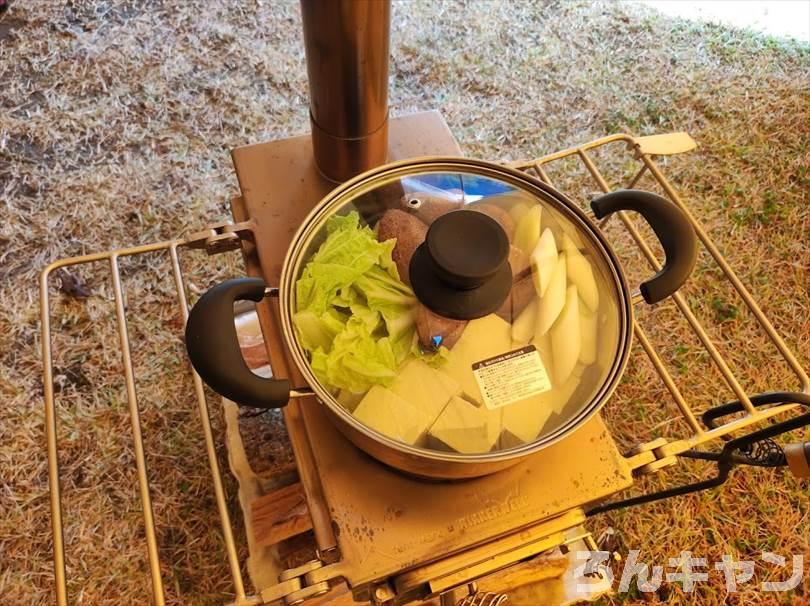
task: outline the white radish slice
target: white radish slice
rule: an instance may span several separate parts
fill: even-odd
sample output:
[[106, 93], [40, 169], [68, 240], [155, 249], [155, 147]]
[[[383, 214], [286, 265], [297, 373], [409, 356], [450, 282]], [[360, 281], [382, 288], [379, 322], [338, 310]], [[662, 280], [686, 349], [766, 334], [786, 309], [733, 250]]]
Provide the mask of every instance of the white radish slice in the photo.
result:
[[[562, 238], [568, 238], [570, 241], [576, 248], [581, 249], [586, 248], [585, 239], [572, 225], [566, 225], [562, 227]], [[563, 246], [563, 250], [565, 250], [565, 246]]]
[[555, 392], [548, 392], [554, 394], [554, 401], [552, 406], [555, 413], [562, 414], [578, 386], [582, 383], [582, 379], [585, 366], [577, 365], [564, 385], [555, 388]]
[[587, 365], [593, 364], [596, 360], [597, 356], [597, 343], [598, 315], [589, 311], [585, 305], [580, 305], [579, 309], [582, 340], [579, 360], [582, 364]]
[[532, 341], [540, 356], [547, 374], [552, 381], [552, 388], [557, 390], [558, 386], [554, 381], [554, 375], [552, 363], [552, 349], [550, 335], [546, 334], [541, 336], [536, 336]]
[[557, 262], [557, 246], [552, 231], [546, 228], [543, 232], [538, 242], [531, 255], [531, 260], [534, 282], [538, 295], [543, 296], [545, 293]]
[[537, 318], [537, 325], [535, 331], [535, 336], [542, 336], [547, 332], [557, 318], [565, 305], [566, 293], [566, 269], [565, 254], [561, 253], [559, 256], [544, 296], [539, 299]]
[[513, 343], [518, 343], [524, 345], [530, 342], [534, 334], [536, 322], [537, 310], [537, 299], [532, 299], [528, 306], [519, 314], [512, 324], [511, 335]]
[[579, 302], [576, 286], [572, 285], [567, 288], [564, 308], [551, 330], [551, 339], [555, 379], [558, 385], [564, 384], [575, 368], [580, 356], [581, 344], [581, 337], [579, 307]]
[[516, 224], [527, 214], [530, 208], [528, 204], [522, 202], [518, 202], [512, 206], [512, 208], [508, 211], [511, 217]]
[[599, 293], [591, 264], [581, 253], [569, 236], [564, 234], [562, 244], [563, 250], [566, 254], [568, 280], [577, 287], [579, 295], [587, 307], [593, 312], [597, 311], [599, 300]]
[[524, 251], [529, 256], [537, 244], [540, 237], [540, 228], [542, 207], [539, 205], [532, 206], [518, 222], [514, 233], [513, 244]]

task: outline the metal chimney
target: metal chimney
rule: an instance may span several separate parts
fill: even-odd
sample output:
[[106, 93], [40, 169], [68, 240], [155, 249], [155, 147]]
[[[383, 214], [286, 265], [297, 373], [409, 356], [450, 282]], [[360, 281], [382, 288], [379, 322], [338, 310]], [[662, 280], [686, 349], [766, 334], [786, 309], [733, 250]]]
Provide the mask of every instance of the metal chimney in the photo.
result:
[[329, 180], [341, 182], [386, 161], [388, 136], [388, 73], [390, 18], [390, 0], [301, 0], [302, 16], [310, 92], [310, 116], [314, 157], [319, 170]]

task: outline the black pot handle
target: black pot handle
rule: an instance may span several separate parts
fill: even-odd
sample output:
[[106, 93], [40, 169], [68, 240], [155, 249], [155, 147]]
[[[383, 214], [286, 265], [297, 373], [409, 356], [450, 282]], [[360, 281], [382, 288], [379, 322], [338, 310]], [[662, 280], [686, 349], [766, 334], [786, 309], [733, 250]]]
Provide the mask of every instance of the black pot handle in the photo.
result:
[[186, 348], [193, 367], [203, 380], [217, 392], [240, 405], [264, 408], [279, 408], [286, 405], [290, 397], [290, 385], [288, 379], [269, 379], [258, 376], [249, 369], [242, 356], [234, 323], [233, 303], [238, 300], [260, 301], [265, 295], [265, 282], [259, 278], [239, 278], [225, 281], [209, 289], [191, 309], [185, 330]]
[[697, 256], [697, 241], [695, 233], [685, 214], [672, 202], [652, 192], [631, 189], [615, 191], [601, 196], [591, 201], [591, 207], [596, 218], [601, 219], [619, 210], [631, 210], [641, 214], [654, 231], [665, 252], [665, 262], [661, 270], [653, 277], [640, 285], [640, 291], [646, 303], [651, 304], [659, 302], [676, 292], [686, 282], [694, 267]]

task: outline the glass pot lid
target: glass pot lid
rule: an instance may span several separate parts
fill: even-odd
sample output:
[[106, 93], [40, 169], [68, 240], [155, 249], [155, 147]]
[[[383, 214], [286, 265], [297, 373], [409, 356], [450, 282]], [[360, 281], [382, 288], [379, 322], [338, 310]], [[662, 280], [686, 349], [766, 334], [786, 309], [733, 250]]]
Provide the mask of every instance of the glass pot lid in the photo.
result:
[[287, 266], [288, 316], [299, 352], [293, 352], [308, 378], [365, 427], [405, 445], [422, 450], [467, 455], [502, 452], [546, 439], [584, 415], [613, 381], [617, 359], [625, 345], [624, 293], [609, 255], [584, 218], [554, 196], [495, 167], [488, 170], [458, 162], [420, 165], [359, 181], [317, 209], [300, 232]]

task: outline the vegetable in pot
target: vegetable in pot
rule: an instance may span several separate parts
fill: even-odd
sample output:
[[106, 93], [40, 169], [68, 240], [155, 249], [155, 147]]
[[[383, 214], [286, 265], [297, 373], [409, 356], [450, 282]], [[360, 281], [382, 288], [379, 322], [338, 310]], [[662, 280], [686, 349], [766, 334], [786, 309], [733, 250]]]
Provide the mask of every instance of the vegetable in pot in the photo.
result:
[[560, 253], [547, 287], [543, 296], [539, 299], [537, 321], [536, 335], [543, 335], [549, 330], [556, 320], [565, 305], [566, 293], [566, 266], [564, 253]]
[[501, 410], [491, 411], [485, 407], [477, 407], [461, 397], [454, 396], [447, 405], [431, 427], [429, 431], [429, 438], [437, 441], [455, 451], [470, 454], [490, 452], [499, 440], [501, 433]]
[[469, 321], [443, 317], [433, 312], [423, 305], [418, 303], [415, 322], [420, 344], [425, 348], [434, 349], [443, 346], [449, 349], [455, 345]]
[[471, 369], [473, 364], [480, 361], [510, 351], [512, 342], [512, 326], [495, 314], [491, 314], [484, 317], [472, 320], [468, 324], [457, 343], [449, 352], [447, 365], [442, 369], [460, 384], [463, 392], [470, 400], [483, 405], [483, 397]]
[[352, 212], [346, 215], [330, 217], [326, 225], [327, 238], [304, 268], [296, 284], [296, 310], [293, 321], [301, 346], [310, 354], [312, 370], [321, 383], [331, 389], [344, 389], [352, 393], [364, 393], [374, 385], [389, 386], [394, 380], [399, 366], [414, 350], [414, 319], [416, 300], [410, 288], [401, 281], [392, 254], [397, 242], [393, 238], [380, 243], [371, 227], [360, 225], [359, 214]]
[[377, 224], [378, 239], [382, 242], [394, 239], [396, 243], [393, 250], [392, 257], [398, 271], [399, 276], [406, 284], [410, 285], [409, 267], [411, 259], [417, 247], [424, 241], [427, 231], [427, 226], [417, 218], [406, 212], [395, 209], [390, 209], [383, 214]]
[[524, 251], [527, 255], [531, 254], [538, 242], [540, 235], [542, 208], [540, 205], [534, 205], [520, 218], [515, 228], [513, 244], [517, 247]]

